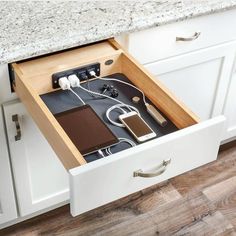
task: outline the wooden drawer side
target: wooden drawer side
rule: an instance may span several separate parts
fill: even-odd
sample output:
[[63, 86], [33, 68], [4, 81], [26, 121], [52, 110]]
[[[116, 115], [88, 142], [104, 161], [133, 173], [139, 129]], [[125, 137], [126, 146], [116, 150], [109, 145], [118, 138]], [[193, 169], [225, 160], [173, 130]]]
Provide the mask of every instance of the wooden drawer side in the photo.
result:
[[15, 85], [14, 89], [22, 102], [23, 103], [34, 120], [60, 159], [65, 168], [68, 170], [72, 168], [86, 163], [86, 162], [78, 150], [72, 142], [68, 136], [59, 124], [40, 97], [34, 90], [31, 86], [28, 80], [23, 77], [24, 76], [19, 77], [20, 72], [17, 68], [16, 63], [14, 66], [15, 73], [16, 71]]

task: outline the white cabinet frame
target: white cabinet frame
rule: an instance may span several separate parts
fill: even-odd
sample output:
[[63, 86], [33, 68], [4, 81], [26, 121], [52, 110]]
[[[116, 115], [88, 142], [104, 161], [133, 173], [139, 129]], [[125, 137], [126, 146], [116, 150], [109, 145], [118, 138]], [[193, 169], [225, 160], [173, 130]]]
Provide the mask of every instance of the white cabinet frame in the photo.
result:
[[6, 141], [4, 125], [3, 126], [2, 108], [0, 111], [0, 165], [0, 227], [1, 229], [1, 224], [3, 224], [11, 220], [13, 220], [17, 218], [17, 209], [16, 205], [14, 192], [13, 183], [9, 158]]

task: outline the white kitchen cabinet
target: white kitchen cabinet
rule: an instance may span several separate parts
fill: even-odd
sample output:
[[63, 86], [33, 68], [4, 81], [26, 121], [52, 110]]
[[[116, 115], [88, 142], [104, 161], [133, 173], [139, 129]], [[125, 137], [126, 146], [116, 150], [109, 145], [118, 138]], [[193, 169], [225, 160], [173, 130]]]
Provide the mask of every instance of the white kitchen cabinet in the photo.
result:
[[[172, 111], [173, 107], [179, 111], [182, 107], [178, 100], [168, 92], [163, 97], [167, 100], [161, 108], [176, 120], [182, 120], [187, 123], [181, 127], [179, 131], [111, 156], [92, 163], [86, 163], [80, 156], [79, 151], [74, 149], [67, 135], [61, 131], [55, 120], [40, 101], [38, 95], [51, 91], [51, 74], [57, 70], [72, 68], [90, 62], [98, 61], [103, 65], [102, 70], [103, 76], [113, 72], [126, 72], [131, 78], [141, 76], [141, 80], [148, 77], [142, 67], [131, 60], [118, 48], [101, 43], [102, 50], [97, 53], [92, 46], [85, 47], [75, 60], [69, 61], [65, 54], [58, 54], [54, 67], [41, 69], [39, 75], [32, 59], [32, 65], [28, 67], [27, 63], [19, 63], [23, 70], [16, 70], [18, 77], [18, 92], [30, 113], [25, 110], [25, 106], [18, 102], [12, 102], [4, 105], [9, 145], [17, 198], [20, 216], [27, 216], [31, 214], [68, 200], [69, 196], [68, 175], [70, 180], [71, 214], [76, 215], [107, 203], [212, 161], [216, 158], [224, 121], [224, 117], [219, 117], [203, 122], [196, 121], [193, 125], [187, 121], [192, 116], [190, 111], [183, 106], [183, 116], [178, 118]], [[124, 46], [142, 63], [176, 95], [204, 120], [223, 113], [228, 117], [228, 129], [224, 138], [236, 136], [236, 120], [234, 92], [236, 91], [236, 75], [231, 76], [235, 47], [234, 41], [236, 33], [228, 27], [229, 23], [235, 22], [235, 9], [226, 14], [223, 13], [202, 17], [136, 33], [121, 39]], [[15, 219], [17, 215], [6, 144], [0, 151], [0, 224]], [[171, 158], [171, 163], [162, 175], [150, 179], [134, 178], [133, 173], [141, 168], [145, 171], [156, 170], [159, 165]], [[0, 68], [0, 77], [4, 77], [0, 82], [4, 88], [0, 94], [0, 102], [14, 99], [15, 95], [10, 93], [7, 66], [3, 64]], [[191, 42], [176, 42], [176, 36], [191, 37], [196, 32], [201, 32], [200, 37]], [[15, 142], [16, 124], [12, 120], [12, 115], [18, 115], [21, 132], [21, 139]], [[61, 152], [60, 161], [47, 142], [44, 136], [49, 140], [55, 151]], [[159, 97], [150, 93], [150, 83], [147, 92], [158, 105]], [[111, 58], [116, 62], [110, 66], [104, 66], [104, 62]], [[55, 143], [50, 133], [57, 135], [56, 140], [60, 141], [61, 146]], [[158, 82], [153, 86], [159, 89], [162, 97], [162, 85]], [[43, 136], [31, 118], [31, 115], [43, 132]], [[76, 160], [76, 164], [68, 162], [66, 158]], [[133, 79], [141, 88], [143, 83]], [[25, 95], [33, 100], [23, 99]], [[61, 161], [68, 171], [63, 168]]]
[[210, 118], [223, 113], [223, 107], [231, 75], [232, 65], [233, 67], [235, 42], [228, 43], [219, 45], [177, 56], [151, 63], [144, 66], [168, 87], [176, 95], [196, 113], [202, 120], [206, 120]]
[[[20, 216], [25, 216], [50, 207], [68, 200], [69, 199], [68, 174], [43, 136], [31, 118], [26, 111], [23, 105], [19, 102], [11, 102], [4, 105], [4, 110], [11, 158], [17, 198]], [[17, 141], [15, 140], [16, 130], [16, 124], [12, 120], [12, 115], [18, 115], [21, 134], [21, 138]]]
[[[121, 49], [119, 45], [113, 40], [103, 41], [103, 42], [31, 60], [12, 64], [15, 74], [14, 88], [17, 94], [26, 108], [68, 172], [70, 185], [70, 194], [71, 214], [75, 216], [165, 180], [212, 161], [216, 159], [225, 119], [221, 116], [202, 122], [198, 118], [198, 117], [161, 83], [150, 75], [143, 66]], [[106, 76], [111, 74], [122, 73], [133, 83], [138, 87], [143, 90], [146, 95], [178, 128], [175, 132], [165, 135], [101, 159], [88, 163], [55, 117], [40, 95], [53, 92], [51, 77], [55, 73], [90, 64], [94, 62], [100, 63], [100, 70], [101, 76]], [[40, 138], [29, 117], [23, 113], [23, 107], [14, 106], [7, 112], [9, 117], [16, 113], [19, 115], [22, 128], [22, 140], [15, 142], [9, 134], [10, 147], [12, 154], [13, 168], [15, 180], [18, 187], [17, 194], [27, 199], [19, 199], [20, 204], [32, 208], [36, 206], [35, 202], [40, 201], [45, 194], [49, 195], [50, 190], [55, 189], [55, 183], [51, 168], [58, 169], [63, 167], [57, 162], [50, 160], [53, 155], [45, 154], [50, 157], [44, 160], [40, 152], [46, 145], [45, 140]], [[8, 134], [14, 133], [15, 128], [12, 122], [7, 122]], [[44, 191], [45, 183], [49, 178], [53, 179], [53, 184], [47, 183], [51, 186]], [[18, 180], [24, 174], [24, 183]], [[25, 185], [25, 195], [21, 191]], [[142, 174], [147, 175], [151, 178], [145, 178]], [[134, 173], [139, 172], [139, 177]], [[108, 61], [113, 63], [105, 63]]]
[[5, 133], [3, 124], [2, 111], [0, 111], [0, 145], [1, 143], [0, 152], [0, 227], [1, 229], [1, 224], [3, 224], [11, 220], [13, 220], [17, 218], [17, 211], [14, 192], [13, 186], [13, 182], [12, 178], [10, 165], [5, 136]]

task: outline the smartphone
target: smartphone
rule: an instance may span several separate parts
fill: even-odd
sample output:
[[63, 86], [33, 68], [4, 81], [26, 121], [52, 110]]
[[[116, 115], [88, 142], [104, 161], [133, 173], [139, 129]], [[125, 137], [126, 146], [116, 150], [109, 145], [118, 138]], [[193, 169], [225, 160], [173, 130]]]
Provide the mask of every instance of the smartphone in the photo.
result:
[[119, 116], [119, 119], [125, 126], [135, 138], [138, 142], [143, 142], [153, 138], [156, 137], [156, 134], [148, 125], [138, 114], [137, 112], [133, 111], [128, 113], [127, 113]]

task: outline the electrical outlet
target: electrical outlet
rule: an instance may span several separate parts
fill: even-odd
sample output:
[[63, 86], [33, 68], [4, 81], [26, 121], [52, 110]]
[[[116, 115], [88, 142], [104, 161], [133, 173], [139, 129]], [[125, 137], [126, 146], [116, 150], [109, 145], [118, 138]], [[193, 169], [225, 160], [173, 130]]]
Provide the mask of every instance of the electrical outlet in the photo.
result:
[[91, 77], [89, 73], [89, 71], [94, 71], [98, 77], [99, 75], [100, 77], [100, 63], [93, 63], [95, 64], [91, 64], [80, 67], [67, 70], [55, 73], [52, 76], [52, 85], [53, 89], [59, 88], [59, 85], [58, 80], [62, 77], [68, 77], [68, 76], [73, 74], [77, 75], [81, 82], [82, 81], [88, 79], [92, 78]]

